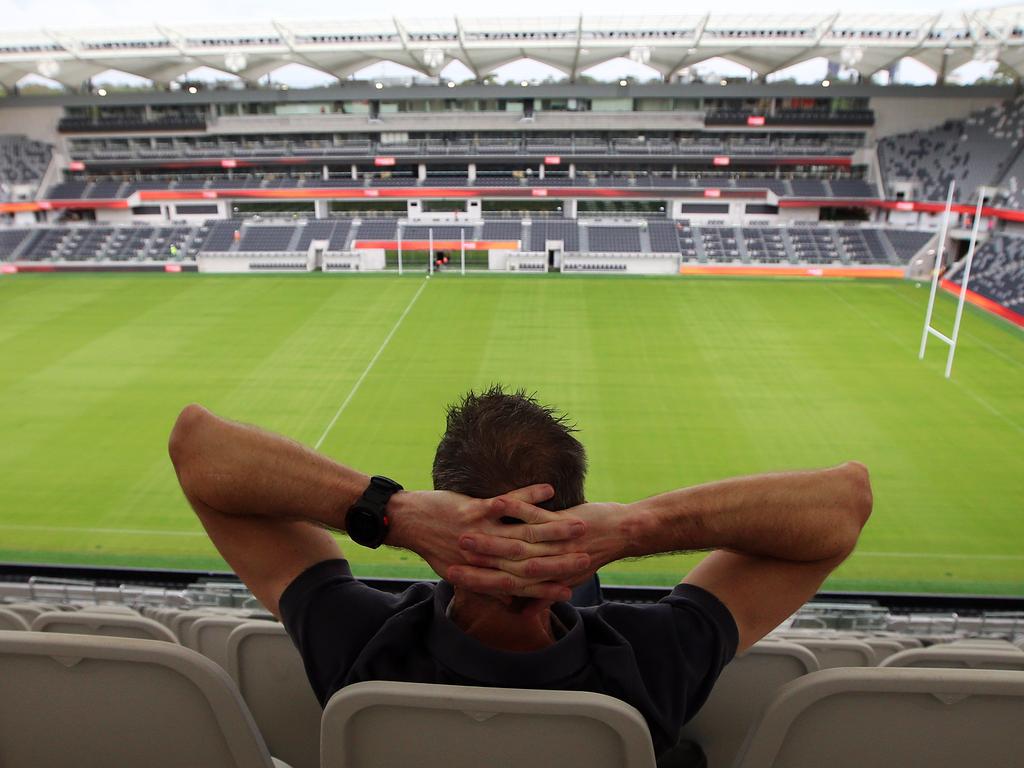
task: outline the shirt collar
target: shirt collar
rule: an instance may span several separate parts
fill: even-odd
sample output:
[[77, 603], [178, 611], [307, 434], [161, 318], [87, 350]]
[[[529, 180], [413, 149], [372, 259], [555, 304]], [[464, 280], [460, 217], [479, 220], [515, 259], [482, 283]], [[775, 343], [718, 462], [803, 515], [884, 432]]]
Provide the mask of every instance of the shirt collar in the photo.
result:
[[518, 687], [542, 687], [553, 684], [573, 675], [587, 663], [589, 657], [583, 625], [576, 609], [567, 603], [557, 603], [551, 607], [555, 617], [566, 629], [564, 636], [546, 648], [533, 652], [511, 652], [489, 648], [465, 633], [445, 613], [455, 593], [448, 582], [441, 580], [434, 592], [433, 620], [428, 633], [427, 644], [434, 658], [447, 668], [465, 678], [484, 684], [507, 687], [510, 680], [516, 681]]

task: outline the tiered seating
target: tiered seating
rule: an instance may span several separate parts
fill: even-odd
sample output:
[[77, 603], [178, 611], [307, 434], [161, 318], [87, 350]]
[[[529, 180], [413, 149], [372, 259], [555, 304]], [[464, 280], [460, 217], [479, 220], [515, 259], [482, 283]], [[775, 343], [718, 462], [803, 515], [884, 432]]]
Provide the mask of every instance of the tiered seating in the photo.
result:
[[841, 261], [841, 256], [831, 230], [821, 230], [810, 228], [791, 228], [786, 231], [790, 242], [790, 250], [796, 262], [812, 264], [827, 264]]
[[50, 188], [47, 193], [47, 197], [51, 199], [80, 199], [83, 195], [88, 185], [88, 182], [79, 180], [58, 183]]
[[656, 253], [680, 253], [679, 231], [677, 223], [673, 221], [650, 219], [647, 226], [652, 251]]
[[243, 251], [286, 251], [295, 233], [295, 226], [247, 226], [242, 229], [242, 233], [238, 250]]
[[36, 189], [47, 169], [51, 158], [52, 148], [47, 144], [29, 139], [19, 135], [0, 135], [0, 200], [14, 198], [14, 187], [28, 187], [27, 194], [18, 195], [19, 198], [29, 199], [34, 197]]
[[589, 226], [588, 230], [589, 252], [632, 252], [637, 253], [641, 251], [640, 232], [637, 227], [623, 226]]
[[210, 229], [209, 234], [203, 242], [199, 250], [213, 252], [221, 252], [230, 250], [235, 243], [235, 233], [240, 227], [240, 222], [233, 220], [215, 222]]
[[792, 179], [788, 181], [794, 197], [809, 197], [813, 198], [828, 197], [829, 194], [822, 180], [814, 179]]
[[363, 219], [360, 224], [356, 233], [356, 238], [362, 240], [393, 240], [396, 238], [397, 226], [397, 220], [393, 219]]
[[832, 195], [830, 196], [845, 198], [879, 198], [878, 191], [874, 184], [868, 182], [862, 179], [833, 179], [828, 181], [828, 185], [831, 189]]
[[474, 227], [447, 226], [443, 225], [435, 226], [425, 226], [413, 225], [403, 227], [401, 235], [404, 240], [428, 240], [432, 236], [434, 240], [458, 240], [463, 236], [467, 239], [472, 239]]
[[785, 241], [780, 230], [775, 229], [744, 227], [741, 231], [745, 241], [745, 248], [749, 260], [761, 263], [784, 263], [789, 260]]
[[886, 137], [879, 142], [878, 151], [879, 161], [886, 181], [915, 181], [920, 191], [919, 198], [940, 201], [947, 199], [949, 181], [957, 182], [956, 198], [961, 201], [976, 199], [977, 186], [995, 184], [1024, 144], [1024, 100], [1018, 99], [973, 114], [965, 120], [952, 120], [934, 129]]
[[861, 264], [882, 264], [891, 263], [886, 247], [882, 241], [878, 230], [859, 228], [844, 228], [837, 229], [837, 235], [841, 243], [845, 260]]
[[737, 231], [734, 227], [694, 227], [694, 234], [701, 239], [704, 254], [707, 261], [723, 263], [743, 261]]
[[29, 230], [22, 229], [16, 230], [0, 229], [0, 259], [11, 257], [29, 234]]
[[522, 240], [522, 222], [518, 220], [486, 220], [483, 225], [481, 239], [488, 240]]
[[119, 180], [105, 180], [94, 182], [89, 188], [84, 196], [88, 199], [109, 199], [116, 198], [123, 195], [118, 194], [123, 182]]
[[[1004, 236], [994, 236], [978, 247], [975, 254], [968, 288], [989, 298], [1018, 313], [1024, 313], [1024, 238]], [[952, 279], [959, 284], [962, 279], [962, 270]]]
[[928, 232], [892, 229], [880, 230], [881, 235], [886, 238], [896, 253], [900, 263], [906, 263], [931, 240], [934, 235]]
[[530, 250], [537, 252], [542, 252], [546, 250], [546, 242], [561, 240], [563, 244], [563, 250], [569, 252], [577, 251], [579, 247], [579, 234], [577, 222], [572, 220], [564, 220], [536, 218], [532, 220]]

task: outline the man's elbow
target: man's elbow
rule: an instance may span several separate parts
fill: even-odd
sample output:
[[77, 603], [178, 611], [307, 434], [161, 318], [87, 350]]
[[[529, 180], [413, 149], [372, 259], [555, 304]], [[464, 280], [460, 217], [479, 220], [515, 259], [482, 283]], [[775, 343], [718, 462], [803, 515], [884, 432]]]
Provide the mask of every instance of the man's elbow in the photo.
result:
[[168, 444], [168, 453], [181, 483], [185, 485], [188, 470], [197, 452], [197, 445], [200, 431], [204, 422], [210, 415], [209, 411], [195, 403], [188, 405], [180, 412], [170, 433]]
[[871, 516], [873, 505], [873, 496], [868, 468], [862, 463], [852, 461], [844, 465], [845, 472], [848, 484], [848, 493], [847, 502], [844, 506], [846, 513], [846, 530], [848, 531], [846, 545], [847, 555], [853, 552], [863, 528]]

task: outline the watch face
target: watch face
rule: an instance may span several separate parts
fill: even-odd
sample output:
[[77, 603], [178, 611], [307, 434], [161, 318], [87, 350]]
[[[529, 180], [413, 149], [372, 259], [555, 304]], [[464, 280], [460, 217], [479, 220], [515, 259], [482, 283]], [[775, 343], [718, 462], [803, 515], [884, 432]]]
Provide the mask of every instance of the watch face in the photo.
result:
[[356, 508], [351, 510], [346, 519], [346, 531], [352, 540], [364, 546], [374, 546], [379, 543], [383, 525], [377, 515], [366, 509]]

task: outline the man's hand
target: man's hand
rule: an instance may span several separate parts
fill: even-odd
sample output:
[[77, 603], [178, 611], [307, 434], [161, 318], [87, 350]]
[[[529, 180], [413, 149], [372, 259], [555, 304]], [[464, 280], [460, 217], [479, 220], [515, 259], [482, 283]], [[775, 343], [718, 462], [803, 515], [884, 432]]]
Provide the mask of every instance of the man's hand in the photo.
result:
[[[549, 500], [553, 494], [551, 486], [542, 484], [527, 487], [491, 499], [481, 500], [446, 491], [421, 491], [399, 492], [392, 497], [387, 509], [392, 521], [387, 544], [412, 550], [424, 559], [438, 575], [454, 583], [463, 584], [466, 570], [476, 572], [471, 542], [478, 540], [510, 542], [517, 556], [501, 560], [503, 565], [487, 573], [484, 582], [478, 587], [466, 584], [476, 591], [490, 594], [519, 596], [555, 601], [568, 600], [571, 591], [567, 585], [590, 566], [590, 557], [573, 543], [587, 531], [587, 525], [573, 514], [549, 512], [533, 505]], [[501, 518], [516, 518], [523, 523], [504, 523]]]
[[546, 529], [552, 536], [537, 537], [541, 526], [502, 526], [495, 532], [472, 528], [461, 536], [458, 542], [467, 565], [451, 569], [449, 581], [477, 592], [500, 593], [511, 577], [530, 579], [540, 577], [559, 582], [564, 589], [585, 582], [602, 566], [621, 558], [630, 556], [630, 526], [625, 505], [613, 503], [586, 503], [560, 513], [544, 513], [556, 516], [559, 521], [572, 520], [572, 526], [582, 526], [582, 532], [573, 536], [558, 535], [564, 533], [565, 529], [552, 527]]

